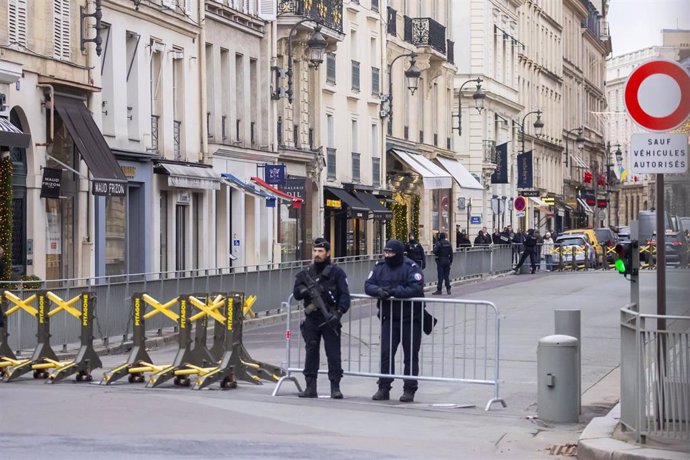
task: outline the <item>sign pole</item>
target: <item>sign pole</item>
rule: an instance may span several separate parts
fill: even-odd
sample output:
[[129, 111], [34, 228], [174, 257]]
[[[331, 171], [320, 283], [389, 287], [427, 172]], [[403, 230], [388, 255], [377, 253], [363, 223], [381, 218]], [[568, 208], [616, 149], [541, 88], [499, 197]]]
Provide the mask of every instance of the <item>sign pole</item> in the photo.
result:
[[[656, 242], [657, 291], [657, 315], [661, 316], [666, 315], [666, 271], [665, 248], [665, 228], [664, 183], [664, 174], [656, 174], [656, 198], [657, 202], [656, 209], [656, 231], [657, 235]], [[659, 331], [666, 330], [665, 318], [657, 318], [657, 327]]]

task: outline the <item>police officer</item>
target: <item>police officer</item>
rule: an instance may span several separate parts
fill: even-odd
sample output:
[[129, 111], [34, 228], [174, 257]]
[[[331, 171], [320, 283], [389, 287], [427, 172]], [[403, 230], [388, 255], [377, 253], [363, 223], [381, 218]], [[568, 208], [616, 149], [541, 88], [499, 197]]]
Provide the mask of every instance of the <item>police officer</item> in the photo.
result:
[[[296, 276], [293, 292], [295, 299], [304, 301], [306, 316], [301, 325], [301, 330], [306, 346], [304, 373], [306, 384], [305, 390], [299, 393], [299, 397], [308, 398], [318, 398], [316, 381], [318, 374], [320, 358], [320, 341], [323, 336], [328, 364], [328, 374], [331, 385], [331, 399], [342, 399], [343, 395], [340, 389], [340, 381], [343, 375], [341, 362], [340, 319], [348, 310], [350, 306], [350, 296], [346, 273], [338, 266], [330, 262], [330, 243], [323, 238], [317, 238], [314, 242], [312, 254], [313, 262]], [[312, 280], [320, 285], [323, 299], [329, 311], [328, 318], [312, 303], [313, 289], [309, 288]]]
[[536, 270], [537, 242], [534, 229], [529, 229], [524, 239], [524, 251], [522, 254], [518, 263], [514, 269], [515, 274], [518, 274], [521, 267], [529, 255], [531, 266], [531, 273], [534, 274]]
[[409, 237], [409, 241], [405, 247], [405, 252], [408, 258], [412, 260], [424, 271], [426, 264], [426, 258], [424, 250], [420, 243], [415, 239], [414, 233], [410, 233]]
[[446, 238], [446, 234], [442, 232], [439, 235], [439, 239], [433, 251], [436, 257], [438, 279], [437, 290], [431, 294], [434, 295], [441, 295], [444, 282], [449, 295], [451, 292], [451, 287], [449, 278], [450, 274], [450, 270], [453, 260], [453, 249], [451, 244]]
[[[377, 262], [365, 283], [365, 291], [368, 295], [378, 298], [379, 315], [381, 320], [381, 374], [394, 374], [395, 353], [401, 342], [404, 354], [404, 375], [419, 375], [419, 352], [421, 344], [423, 305], [419, 302], [387, 300], [391, 298], [404, 299], [424, 296], [423, 287], [423, 275], [419, 266], [413, 261], [404, 255], [404, 244], [397, 240], [389, 240], [384, 249], [384, 259]], [[376, 401], [389, 400], [392, 378], [379, 378], [378, 383], [378, 390], [371, 398]], [[418, 386], [417, 380], [404, 379], [403, 394], [400, 398], [400, 402], [413, 402]]]

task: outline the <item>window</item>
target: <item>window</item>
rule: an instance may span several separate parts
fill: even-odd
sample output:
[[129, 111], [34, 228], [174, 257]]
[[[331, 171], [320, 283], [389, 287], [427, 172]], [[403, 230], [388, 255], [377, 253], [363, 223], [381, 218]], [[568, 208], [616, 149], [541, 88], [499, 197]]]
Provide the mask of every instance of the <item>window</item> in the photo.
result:
[[336, 57], [334, 53], [327, 53], [327, 60], [326, 58], [327, 65], [326, 80], [328, 83], [335, 84], [336, 82]]
[[241, 141], [243, 137], [240, 130], [241, 122], [245, 114], [245, 96], [244, 83], [245, 79], [244, 60], [242, 54], [236, 53], [235, 58], [235, 92], [236, 128], [236, 141]]
[[27, 0], [9, 0], [9, 22], [8, 20], [9, 28], [9, 39], [10, 45], [15, 44], [26, 46], [27, 42], [26, 35], [27, 37]]
[[372, 185], [376, 187], [380, 187], [381, 183], [380, 178], [380, 161], [381, 159], [377, 157], [373, 157], [372, 160]]
[[333, 114], [327, 114], [327, 176], [328, 180], [336, 178], [336, 150], [334, 147], [334, 118]]
[[71, 23], [70, 16], [70, 0], [53, 0], [54, 12], [53, 34], [54, 40], [54, 58], [62, 60], [69, 60], [71, 55], [70, 40], [70, 27]]
[[360, 160], [361, 156], [360, 153], [357, 153], [353, 152], [352, 155], [352, 181], [355, 182], [360, 182], [361, 176]]
[[352, 60], [351, 78], [352, 82], [352, 90], [356, 91], [360, 91], [360, 64], [358, 61]]
[[352, 151], [353, 152], [359, 152], [358, 133], [358, 124], [357, 120], [351, 120], [351, 121]]
[[380, 69], [376, 67], [372, 67], [372, 73], [371, 77], [372, 79], [372, 83], [371, 92], [373, 96], [378, 96], [380, 93]]
[[207, 138], [214, 138], [215, 102], [216, 99], [215, 94], [215, 89], [213, 85], [214, 79], [215, 62], [214, 61], [214, 53], [213, 44], [207, 43], [205, 47], [206, 64], [207, 68], [206, 75], [206, 85], [207, 91], [206, 100], [208, 112], [207, 113]]

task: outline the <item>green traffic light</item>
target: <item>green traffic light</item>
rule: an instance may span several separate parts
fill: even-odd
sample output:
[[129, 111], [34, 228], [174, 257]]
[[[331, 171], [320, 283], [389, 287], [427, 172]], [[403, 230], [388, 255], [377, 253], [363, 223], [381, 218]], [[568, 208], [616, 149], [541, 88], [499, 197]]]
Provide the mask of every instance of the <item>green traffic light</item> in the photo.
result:
[[619, 272], [624, 274], [626, 271], [626, 269], [624, 261], [621, 259], [619, 259], [615, 261], [615, 267]]

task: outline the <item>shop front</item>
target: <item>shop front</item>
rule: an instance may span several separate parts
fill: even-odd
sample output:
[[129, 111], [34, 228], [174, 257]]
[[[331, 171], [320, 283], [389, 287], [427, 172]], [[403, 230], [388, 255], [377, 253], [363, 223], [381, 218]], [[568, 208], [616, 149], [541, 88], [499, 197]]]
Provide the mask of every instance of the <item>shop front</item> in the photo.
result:
[[390, 196], [390, 193], [386, 191], [378, 191], [352, 190], [351, 193], [366, 206], [369, 208], [369, 215], [371, 222], [371, 230], [369, 233], [371, 236], [371, 252], [374, 254], [381, 254], [385, 245], [385, 229], [387, 224], [391, 221], [393, 214], [391, 210], [385, 206], [386, 199], [385, 196]]
[[[461, 221], [465, 221], [465, 226], [471, 238], [476, 233], [469, 228], [472, 221], [472, 209], [479, 210], [483, 209], [482, 205], [484, 198], [485, 189], [479, 182], [459, 161], [447, 158], [437, 157], [436, 159], [445, 171], [451, 175], [456, 185], [455, 192], [456, 200], [452, 200], [451, 194], [447, 195], [440, 189], [434, 199], [439, 203], [440, 215], [439, 219], [440, 221], [439, 230], [447, 233], [451, 239], [455, 238], [455, 232], [449, 234], [447, 229], [456, 227]], [[452, 219], [448, 222], [448, 226], [441, 230], [441, 225], [445, 224], [443, 212], [447, 212], [452, 215], [453, 206], [449, 203], [464, 201], [465, 219], [460, 218]], [[478, 223], [477, 226], [483, 226], [486, 224]]]
[[332, 257], [354, 256], [367, 254], [367, 221], [369, 213], [369, 208], [357, 198], [342, 188], [332, 187], [324, 187], [324, 197], [325, 217], [324, 236], [331, 242], [331, 253]]

